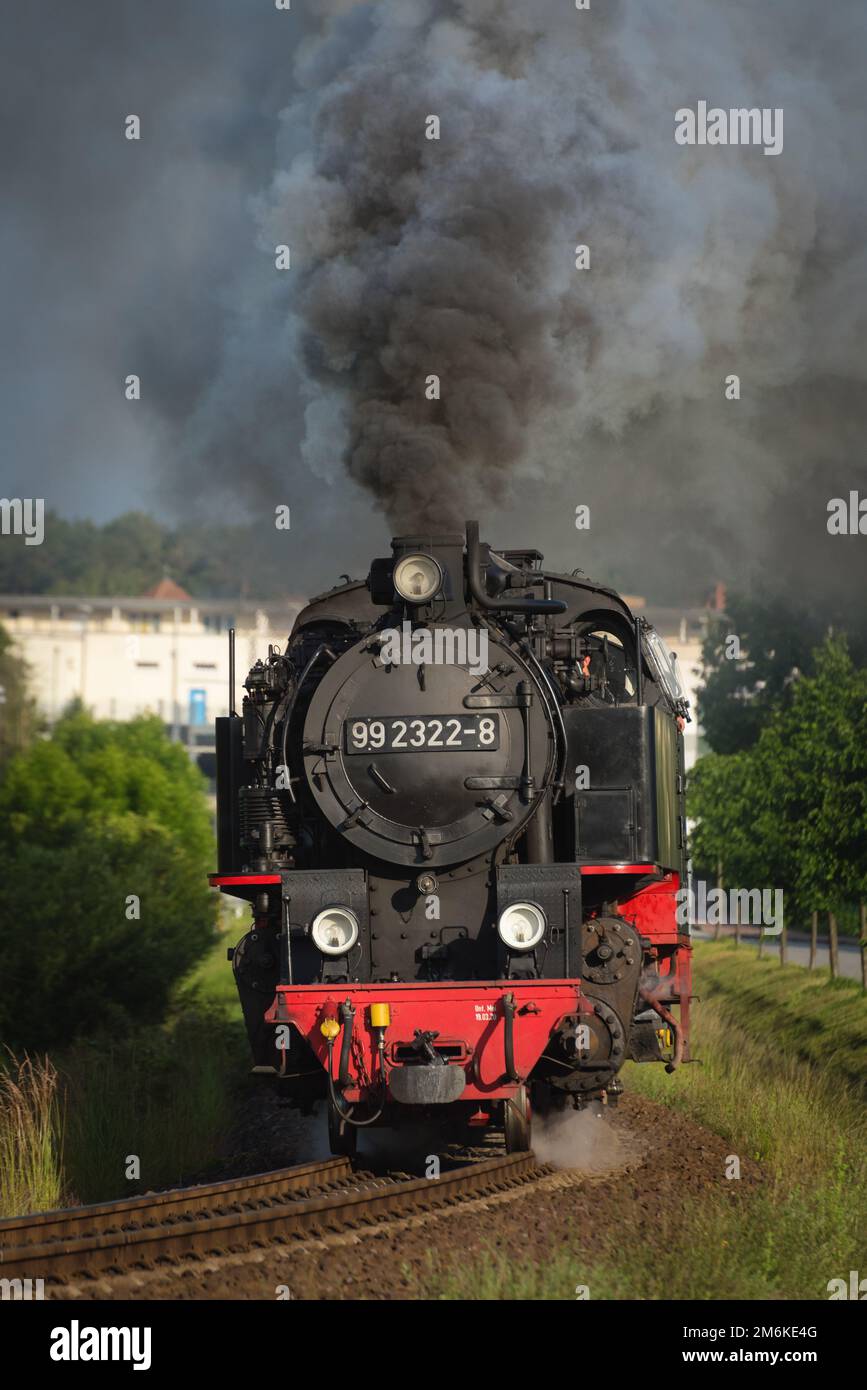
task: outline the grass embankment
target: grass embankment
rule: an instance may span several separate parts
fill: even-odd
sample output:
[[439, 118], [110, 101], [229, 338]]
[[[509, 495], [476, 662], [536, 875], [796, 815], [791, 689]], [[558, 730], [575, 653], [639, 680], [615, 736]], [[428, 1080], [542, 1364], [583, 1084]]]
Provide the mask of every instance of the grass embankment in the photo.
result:
[[[0, 1059], [0, 1218], [70, 1204], [109, 1200], [188, 1180], [209, 1166], [231, 1123], [235, 1099], [250, 1062], [226, 948], [244, 931], [231, 919], [206, 960], [179, 989], [170, 1018], [163, 1026], [141, 1029], [132, 1036], [81, 1041], [53, 1059]], [[140, 1177], [129, 1177], [136, 1158]]]
[[732, 1202], [737, 1183], [724, 1175], [696, 1201], [661, 1203], [650, 1235], [645, 1218], [625, 1196], [622, 1225], [603, 1235], [604, 1253], [590, 1261], [582, 1253], [581, 1230], [574, 1231], [574, 1253], [519, 1269], [492, 1250], [488, 1258], [464, 1263], [453, 1257], [432, 1257], [429, 1280], [419, 1296], [468, 1299], [573, 1299], [576, 1285], [589, 1285], [591, 1298], [708, 1299], [828, 1298], [827, 1281], [864, 1266], [867, 1237], [867, 1125], [861, 1096], [867, 1067], [864, 1049], [867, 1001], [855, 984], [766, 961], [724, 943], [696, 946], [696, 990], [703, 998], [694, 1015], [693, 1054], [702, 1060], [669, 1078], [659, 1066], [629, 1064], [623, 1073], [626, 1087], [682, 1112], [725, 1138], [732, 1154], [761, 1164], [763, 1185]]
[[698, 943], [696, 950], [699, 979], [696, 992], [703, 992], [756, 1041], [774, 1044], [782, 1053], [813, 1063], [822, 1070], [837, 1071], [851, 1085], [862, 1090], [867, 1084], [867, 1000], [858, 981], [841, 978], [832, 981], [828, 968], [811, 971], [801, 967], [781, 967], [775, 957], [756, 959], [754, 952], [722, 943]]

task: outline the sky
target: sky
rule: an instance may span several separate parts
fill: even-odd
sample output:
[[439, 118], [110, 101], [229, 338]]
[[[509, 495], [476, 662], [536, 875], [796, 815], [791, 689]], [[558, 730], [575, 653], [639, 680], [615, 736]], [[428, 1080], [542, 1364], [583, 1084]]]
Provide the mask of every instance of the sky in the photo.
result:
[[[860, 0], [727, 0], [613, 0], [579, 13], [560, 0], [382, 0], [294, 0], [288, 12], [261, 0], [34, 0], [7, 10], [0, 56], [0, 162], [5, 214], [0, 225], [2, 494], [41, 497], [59, 513], [102, 521], [136, 507], [169, 521], [254, 520], [283, 557], [291, 590], [363, 568], [395, 532], [456, 525], [475, 514], [492, 542], [540, 547], [550, 561], [664, 600], [699, 597], [717, 581], [818, 595], [864, 589], [867, 535], [828, 536], [828, 500], [867, 489], [863, 441], [867, 415], [867, 256], [864, 233], [867, 192], [867, 11]], [[783, 148], [678, 145], [675, 112], [703, 101], [723, 109], [755, 106], [785, 113]], [[276, 506], [291, 506], [291, 535], [274, 536]], [[141, 400], [124, 398], [128, 374], [141, 377]], [[141, 118], [141, 139], [124, 138], [128, 115]], [[290, 269], [276, 269], [275, 246], [290, 246]], [[589, 507], [590, 529], [575, 529], [576, 506]], [[725, 398], [729, 375], [740, 377], [740, 400]], [[576, 245], [589, 246], [589, 268], [576, 268]], [[440, 118], [439, 139], [427, 139], [429, 114]], [[424, 394], [431, 373], [439, 377], [439, 399]]]

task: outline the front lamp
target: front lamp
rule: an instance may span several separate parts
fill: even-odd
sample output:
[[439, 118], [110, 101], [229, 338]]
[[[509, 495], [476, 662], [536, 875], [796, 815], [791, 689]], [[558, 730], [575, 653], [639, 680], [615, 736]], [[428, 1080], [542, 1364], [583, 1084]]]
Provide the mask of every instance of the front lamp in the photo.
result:
[[310, 930], [312, 939], [317, 947], [323, 954], [334, 957], [346, 954], [357, 942], [359, 934], [358, 919], [350, 909], [334, 905], [319, 912], [312, 922]]
[[536, 903], [520, 902], [507, 906], [499, 917], [497, 929], [501, 939], [507, 948], [513, 952], [524, 952], [532, 950], [541, 942], [545, 934], [547, 923], [544, 911]]
[[419, 605], [430, 602], [443, 586], [443, 571], [437, 560], [430, 555], [416, 554], [402, 557], [395, 566], [393, 576], [394, 589], [407, 602]]

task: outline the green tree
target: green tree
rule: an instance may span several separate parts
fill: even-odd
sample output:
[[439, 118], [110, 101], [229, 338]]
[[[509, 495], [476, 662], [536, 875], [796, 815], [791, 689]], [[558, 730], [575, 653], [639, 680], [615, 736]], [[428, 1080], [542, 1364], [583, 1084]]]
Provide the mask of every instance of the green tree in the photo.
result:
[[712, 873], [715, 862], [722, 860], [726, 887], [738, 877], [741, 886], [784, 889], [787, 920], [815, 911], [839, 912], [867, 894], [867, 671], [855, 667], [844, 638], [827, 638], [809, 657], [812, 674], [794, 679], [786, 696], [770, 711], [755, 743], [749, 749], [727, 755], [709, 754], [698, 761], [689, 778], [689, 811], [695, 822], [692, 837], [693, 861], [704, 873]]
[[710, 753], [697, 762], [688, 779], [688, 808], [694, 823], [690, 843], [690, 851], [696, 877], [715, 882], [719, 873], [724, 884], [735, 885], [742, 880], [745, 866], [749, 861], [751, 845], [748, 835], [749, 818], [746, 809], [751, 795], [750, 760], [743, 755], [723, 756]]
[[[729, 596], [726, 614], [710, 623], [702, 651], [703, 682], [698, 695], [698, 710], [704, 736], [713, 752], [729, 755], [754, 745], [770, 716], [790, 699], [799, 675], [814, 673], [814, 652], [828, 633], [848, 631], [852, 651], [860, 662], [867, 661], [867, 630], [863, 619], [851, 610], [841, 615], [822, 606], [809, 610], [782, 599], [755, 599], [735, 592]], [[741, 655], [734, 656], [731, 637], [737, 637]]]
[[126, 513], [100, 527], [89, 521], [64, 519], [53, 512], [46, 513], [45, 526], [50, 543], [39, 546], [0, 546], [0, 594], [127, 596], [142, 594], [167, 574], [195, 596], [237, 598], [242, 594], [266, 597], [286, 594], [285, 543], [273, 525], [273, 510], [251, 523], [208, 524], [187, 522], [174, 530], [142, 512]]
[[[854, 667], [845, 638], [828, 638], [813, 654], [814, 675], [797, 681], [790, 702], [773, 717], [763, 731], [756, 748], [757, 765], [768, 807], [773, 809], [774, 834], [797, 866], [792, 887], [799, 911], [838, 911], [867, 892], [867, 672]], [[772, 848], [768, 821], [759, 823], [768, 853]]]
[[12, 640], [5, 628], [0, 625], [0, 774], [12, 756], [26, 747], [38, 728], [38, 720], [34, 704], [28, 692], [28, 667], [14, 653]]
[[108, 1027], [114, 1030], [162, 1018], [174, 983], [207, 951], [214, 938], [215, 908], [205, 877], [212, 860], [211, 832], [203, 781], [183, 750], [168, 740], [157, 720], [148, 717], [127, 724], [97, 723], [78, 709], [57, 723], [51, 738], [39, 741], [11, 761], [0, 789], [0, 952], [4, 961], [4, 986], [0, 999], [0, 1036], [16, 1047], [54, 1046]]

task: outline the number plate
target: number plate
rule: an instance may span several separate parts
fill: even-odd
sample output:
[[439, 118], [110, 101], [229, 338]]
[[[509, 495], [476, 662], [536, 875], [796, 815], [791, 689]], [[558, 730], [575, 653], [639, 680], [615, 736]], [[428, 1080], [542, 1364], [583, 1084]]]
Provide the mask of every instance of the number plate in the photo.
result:
[[447, 715], [418, 718], [404, 717], [376, 717], [350, 720], [345, 723], [345, 749], [347, 753], [434, 751], [493, 751], [499, 748], [500, 727], [498, 714], [467, 714], [461, 717]]

